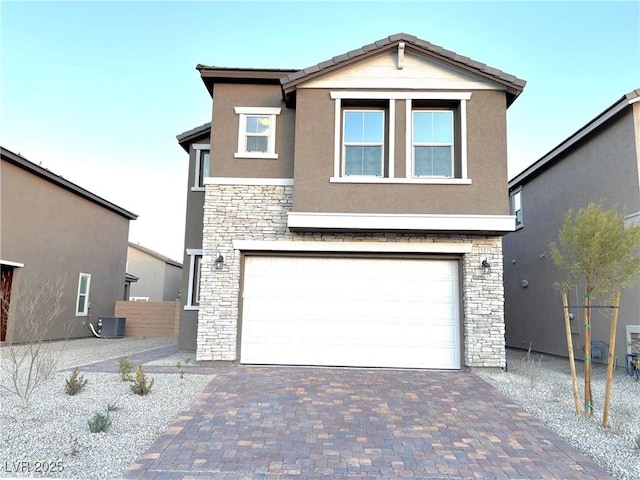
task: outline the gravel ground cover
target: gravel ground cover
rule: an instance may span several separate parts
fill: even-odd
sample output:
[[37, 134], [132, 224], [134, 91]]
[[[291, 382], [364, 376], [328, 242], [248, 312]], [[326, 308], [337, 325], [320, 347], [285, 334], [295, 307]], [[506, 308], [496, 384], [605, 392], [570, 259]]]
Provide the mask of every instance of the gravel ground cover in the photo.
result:
[[[576, 415], [569, 363], [568, 359], [508, 349], [508, 372], [490, 373], [480, 373], [479, 375], [508, 397], [545, 423], [548, 427], [563, 437], [578, 449], [587, 455], [617, 478], [623, 480], [640, 480], [640, 446], [635, 442], [640, 442], [640, 382], [635, 380], [621, 368], [616, 369], [613, 377], [608, 429], [601, 428], [606, 380], [606, 365], [592, 363], [592, 382], [593, 414], [591, 418]], [[576, 362], [579, 390], [582, 403], [584, 388], [583, 362]]]
[[[80, 372], [88, 382], [84, 390], [74, 397], [65, 394], [65, 380], [69, 378], [71, 372], [57, 372], [33, 394], [28, 410], [22, 410], [19, 398], [0, 389], [0, 477], [43, 477], [85, 479], [99, 479], [118, 478], [147, 448], [193, 401], [214, 375], [187, 374], [181, 379], [177, 368], [175, 374], [146, 373], [155, 381], [148, 396], [138, 396], [131, 391], [128, 382], [122, 382], [118, 373], [83, 372], [81, 367]], [[49, 348], [60, 353], [58, 368], [63, 369], [132, 354], [173, 343], [175, 338], [134, 339], [125, 338], [114, 340], [83, 339], [50, 344]], [[106, 414], [108, 404], [117, 409], [110, 413], [111, 427], [104, 433], [90, 433], [87, 421], [97, 412]], [[189, 354], [167, 359], [172, 366]], [[5, 385], [8, 379], [3, 371], [0, 380]], [[3, 362], [7, 353], [4, 347], [0, 352]]]
[[[65, 380], [69, 378], [69, 371], [55, 373], [33, 396], [28, 410], [21, 409], [19, 398], [0, 389], [0, 477], [43, 477], [85, 479], [119, 478], [124, 472], [147, 448], [193, 401], [214, 375], [189, 374], [189, 366], [197, 364], [192, 354], [181, 352], [146, 364], [144, 367], [185, 365], [185, 375], [181, 380], [178, 368], [174, 374], [148, 373], [155, 381], [149, 396], [135, 396], [117, 373], [80, 372], [90, 382], [78, 396], [67, 396], [64, 391]], [[606, 369], [603, 365], [593, 365], [593, 385], [594, 411], [592, 419], [575, 415], [568, 361], [560, 358], [533, 354], [527, 358], [526, 352], [508, 350], [509, 372], [484, 372], [479, 375], [621, 480], [640, 480], [640, 450], [635, 442], [640, 438], [640, 382], [634, 380], [621, 369], [617, 369], [614, 376], [609, 428], [603, 429], [601, 425]], [[105, 342], [87, 339], [51, 344], [50, 349], [60, 353], [58, 366], [60, 370], [127, 355], [175, 343], [175, 338], [136, 339], [125, 338]], [[108, 405], [115, 406], [116, 410], [109, 414], [113, 425], [104, 433], [90, 433], [87, 422], [96, 412], [105, 413]], [[578, 374], [582, 393], [582, 364], [578, 361]], [[6, 384], [7, 378], [4, 372], [0, 376], [1, 384]], [[0, 355], [4, 360], [7, 351], [2, 347]]]

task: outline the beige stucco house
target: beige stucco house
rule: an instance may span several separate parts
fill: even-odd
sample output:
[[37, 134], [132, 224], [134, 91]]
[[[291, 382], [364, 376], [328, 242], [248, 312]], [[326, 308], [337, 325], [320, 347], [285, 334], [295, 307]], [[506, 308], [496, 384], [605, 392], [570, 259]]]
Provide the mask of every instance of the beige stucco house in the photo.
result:
[[212, 122], [179, 135], [177, 140], [190, 155], [188, 196], [183, 309], [179, 345], [197, 349], [197, 360], [271, 364], [324, 365], [455, 369], [505, 366], [502, 236], [515, 229], [515, 217], [510, 213], [507, 189], [507, 109], [524, 89], [524, 80], [407, 34], [396, 34], [301, 70], [234, 68], [201, 65], [197, 67], [212, 98]]

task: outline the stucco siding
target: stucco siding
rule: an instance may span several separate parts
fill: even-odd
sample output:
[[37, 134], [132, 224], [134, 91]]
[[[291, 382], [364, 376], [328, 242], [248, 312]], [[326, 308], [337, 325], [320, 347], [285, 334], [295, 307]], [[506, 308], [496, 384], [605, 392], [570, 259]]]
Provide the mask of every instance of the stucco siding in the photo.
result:
[[[297, 92], [294, 197], [293, 211], [300, 212], [408, 213], [469, 214], [508, 215], [507, 180], [505, 95], [502, 91], [481, 90], [473, 92], [467, 104], [467, 171], [472, 184], [454, 185], [331, 183], [330, 179], [334, 174], [335, 102], [330, 96], [330, 90], [303, 88]], [[400, 178], [406, 176], [406, 101], [400, 99], [396, 104], [396, 124], [394, 140], [395, 175]]]
[[[1, 196], [2, 210], [0, 247], [2, 259], [24, 264], [19, 273], [20, 278], [19, 285], [14, 285], [16, 295], [27, 292], [40, 282], [54, 281], [59, 278], [64, 278], [63, 302], [64, 310], [55, 327], [46, 337], [51, 339], [64, 337], [66, 325], [70, 325], [70, 338], [92, 335], [84, 323], [95, 320], [99, 316], [113, 316], [115, 302], [123, 298], [129, 220], [123, 217], [10, 163], [2, 161]], [[91, 274], [89, 301], [91, 306], [90, 317], [75, 316], [79, 273]], [[11, 338], [13, 318], [9, 318], [8, 341], [19, 342], [24, 340], [17, 336]]]
[[[276, 85], [241, 85], [220, 83], [215, 86], [213, 96], [212, 130], [216, 132], [211, 151], [212, 155], [211, 164], [212, 175], [222, 177], [246, 177], [289, 178], [293, 177], [293, 155], [295, 110], [285, 108], [280, 88]], [[234, 107], [276, 107], [282, 109], [280, 114], [276, 116], [276, 137], [275, 150], [278, 155], [278, 159], [264, 159], [234, 158], [238, 150], [239, 115], [235, 113]]]
[[[566, 213], [570, 209], [578, 210], [593, 202], [601, 202], [606, 209], [615, 206], [630, 213], [640, 211], [640, 189], [638, 183], [638, 163], [636, 151], [634, 123], [631, 108], [603, 126], [594, 134], [578, 143], [555, 162], [552, 166], [524, 184], [521, 191], [523, 218], [523, 227], [503, 238], [505, 261], [505, 289], [506, 297], [505, 314], [507, 326], [506, 339], [508, 347], [527, 348], [531, 342], [533, 350], [559, 355], [567, 355], [561, 296], [552, 285], [563, 278], [563, 273], [556, 268], [549, 254], [549, 242], [556, 241]], [[623, 365], [626, 345], [624, 324], [638, 324], [640, 289], [636, 286], [622, 293], [617, 341], [618, 365]], [[594, 341], [609, 342], [609, 321], [598, 312], [593, 323], [592, 337]], [[575, 316], [573, 341], [578, 354], [584, 346], [583, 336], [584, 312], [580, 308], [572, 310]], [[582, 286], [570, 292], [570, 305], [580, 305], [584, 302]]]

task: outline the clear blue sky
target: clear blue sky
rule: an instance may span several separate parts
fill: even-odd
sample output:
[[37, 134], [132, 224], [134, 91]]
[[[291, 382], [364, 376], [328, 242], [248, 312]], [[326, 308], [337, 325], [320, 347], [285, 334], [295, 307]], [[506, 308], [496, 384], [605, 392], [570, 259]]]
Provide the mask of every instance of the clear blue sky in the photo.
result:
[[188, 156], [176, 143], [175, 135], [209, 121], [211, 100], [195, 69], [196, 64], [249, 67], [304, 68], [395, 33], [406, 32], [526, 80], [528, 86], [508, 111], [509, 175], [514, 176], [621, 97], [640, 86], [640, 2], [431, 2], [427, 1], [397, 2], [332, 1], [320, 2], [233, 2], [211, 1], [187, 2], [36, 2], [0, 1], [1, 31], [0, 144], [141, 216], [131, 224], [130, 240], [182, 261]]

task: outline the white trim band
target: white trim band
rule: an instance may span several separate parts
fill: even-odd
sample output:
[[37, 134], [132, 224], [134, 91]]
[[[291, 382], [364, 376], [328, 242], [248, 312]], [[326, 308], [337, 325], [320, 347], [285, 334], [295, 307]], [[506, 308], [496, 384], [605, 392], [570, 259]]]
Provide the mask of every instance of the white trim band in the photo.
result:
[[458, 185], [468, 185], [472, 184], [472, 180], [467, 178], [440, 178], [436, 177], [430, 178], [403, 178], [405, 177], [392, 178], [369, 176], [347, 176], [345, 177], [332, 177], [329, 179], [330, 183], [351, 183], [356, 184], [360, 183], [373, 184], [435, 184]]
[[293, 186], [293, 178], [255, 178], [233, 177], [208, 177], [204, 179], [204, 185], [235, 185], [258, 186]]
[[429, 92], [422, 91], [418, 92], [412, 91], [330, 91], [330, 99], [408, 99], [431, 100], [469, 100], [471, 97], [471, 92]]
[[400, 242], [396, 243], [382, 242], [346, 242], [314, 241], [270, 241], [248, 240], [233, 240], [233, 249], [243, 251], [280, 251], [293, 252], [297, 251], [318, 252], [368, 252], [391, 253], [438, 253], [467, 254], [472, 252], [473, 242]]
[[354, 230], [408, 230], [458, 232], [510, 232], [515, 230], [515, 215], [455, 215], [433, 214], [377, 214], [355, 213], [288, 212], [288, 228], [314, 228]]

